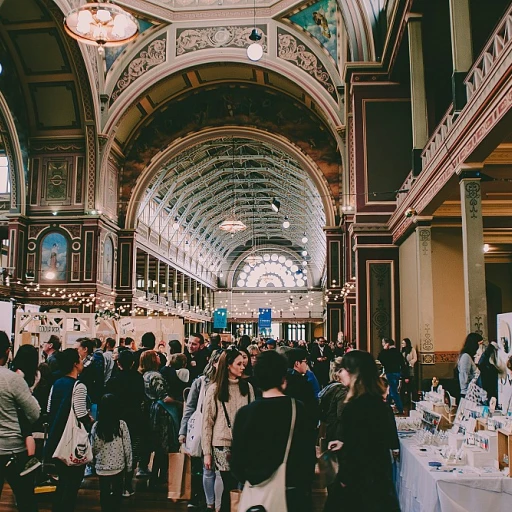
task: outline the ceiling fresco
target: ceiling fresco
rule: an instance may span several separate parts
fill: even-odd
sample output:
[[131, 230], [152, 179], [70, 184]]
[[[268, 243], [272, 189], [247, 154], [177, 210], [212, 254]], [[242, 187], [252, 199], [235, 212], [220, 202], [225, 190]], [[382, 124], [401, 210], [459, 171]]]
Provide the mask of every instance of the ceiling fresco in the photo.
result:
[[315, 163], [324, 175], [328, 183], [333, 197], [337, 199], [341, 192], [339, 188], [341, 163], [335, 140], [328, 129], [318, 117], [304, 106], [286, 95], [254, 85], [232, 85], [225, 84], [214, 87], [204, 88], [182, 96], [169, 103], [148, 121], [142, 128], [126, 149], [126, 162], [121, 180], [122, 196], [125, 202], [129, 199], [131, 189], [139, 176], [153, 156], [167, 147], [172, 141], [203, 129], [213, 127], [233, 126], [252, 127], [285, 137], [303, 150]]

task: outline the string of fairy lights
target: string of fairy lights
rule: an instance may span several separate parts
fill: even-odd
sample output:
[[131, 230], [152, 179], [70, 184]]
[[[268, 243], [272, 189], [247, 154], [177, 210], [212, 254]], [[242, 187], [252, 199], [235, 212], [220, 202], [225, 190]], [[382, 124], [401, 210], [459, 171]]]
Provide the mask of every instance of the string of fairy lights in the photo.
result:
[[[24, 289], [28, 294], [39, 293], [43, 296], [55, 301], [61, 301], [70, 307], [83, 307], [85, 312], [95, 313], [97, 319], [119, 319], [123, 316], [131, 315], [134, 316], [172, 316], [190, 311], [194, 313], [200, 311], [197, 306], [193, 306], [188, 309], [187, 303], [179, 303], [174, 307], [167, 301], [166, 306], [152, 307], [147, 305], [141, 306], [135, 306], [129, 303], [125, 297], [120, 299], [121, 304], [117, 305], [114, 299], [108, 299], [86, 291], [70, 291], [64, 287], [54, 287], [42, 288], [39, 283], [24, 283], [17, 281], [17, 285], [23, 285]], [[111, 296], [116, 296], [116, 292], [111, 292]], [[144, 300], [141, 296], [138, 300]]]

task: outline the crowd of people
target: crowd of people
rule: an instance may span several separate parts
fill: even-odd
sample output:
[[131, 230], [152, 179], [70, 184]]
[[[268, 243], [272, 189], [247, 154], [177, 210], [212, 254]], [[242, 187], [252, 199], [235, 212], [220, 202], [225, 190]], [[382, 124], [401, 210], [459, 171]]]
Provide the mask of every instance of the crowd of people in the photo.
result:
[[[206, 339], [199, 332], [190, 335], [184, 347], [179, 340], [157, 344], [153, 332], [143, 334], [139, 343], [129, 337], [119, 341], [84, 338], [77, 340], [74, 348], [61, 349], [60, 339], [54, 336], [42, 346], [46, 362], [39, 363], [37, 349], [31, 345], [20, 346], [8, 370], [11, 348], [6, 333], [0, 333], [0, 484], [6, 479], [14, 491], [19, 511], [35, 512], [34, 477], [41, 460], [32, 433], [49, 428], [43, 454], [55, 479], [54, 512], [73, 512], [83, 479], [95, 474], [99, 481], [102, 512], [121, 511], [123, 499], [134, 495], [133, 478], [147, 478], [149, 487], [158, 488], [168, 483], [168, 454], [182, 450], [192, 453], [192, 486], [191, 509], [230, 512], [231, 491], [246, 486], [255, 489], [274, 478], [284, 461], [287, 510], [295, 512], [309, 512], [313, 509], [312, 490], [319, 446], [340, 462], [336, 478], [329, 483], [326, 510], [399, 511], [392, 478], [392, 450], [398, 450], [398, 439], [392, 410], [386, 402], [388, 394], [397, 402], [394, 390], [393, 342], [389, 341], [383, 361], [388, 381], [384, 380], [372, 355], [342, 341], [331, 344], [321, 337], [311, 343], [255, 339], [242, 335], [235, 343], [223, 342], [217, 333]], [[65, 431], [71, 411], [89, 434], [93, 458], [89, 464], [67, 464], [53, 457]], [[413, 368], [415, 360], [407, 350], [398, 354]]]

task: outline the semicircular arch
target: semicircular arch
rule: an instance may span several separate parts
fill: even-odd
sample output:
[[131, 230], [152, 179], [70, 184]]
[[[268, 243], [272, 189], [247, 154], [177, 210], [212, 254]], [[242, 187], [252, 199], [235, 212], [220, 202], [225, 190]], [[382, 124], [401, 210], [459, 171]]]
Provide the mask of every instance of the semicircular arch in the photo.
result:
[[234, 126], [227, 126], [220, 128], [206, 129], [175, 141], [167, 148], [154, 157], [148, 166], [143, 170], [131, 192], [130, 200], [127, 207], [125, 223], [125, 229], [135, 229], [139, 204], [147, 190], [155, 173], [168, 162], [190, 147], [221, 137], [239, 137], [248, 138], [275, 146], [295, 160], [310, 177], [318, 190], [323, 204], [327, 225], [335, 225], [335, 201], [332, 195], [328, 184], [323, 174], [312, 159], [291, 142], [282, 136], [270, 134], [264, 131], [255, 128]]
[[[240, 51], [232, 50], [227, 50], [221, 54], [217, 51], [209, 50], [204, 50], [162, 63], [144, 74], [131, 85], [124, 90], [110, 107], [108, 115], [104, 121], [103, 132], [109, 137], [114, 135], [124, 116], [136, 98], [142, 98], [152, 88], [168, 80], [179, 73], [185, 74], [200, 66], [232, 64], [250, 66], [261, 72], [273, 72], [291, 81], [316, 103], [318, 110], [324, 114], [325, 120], [333, 135], [337, 138], [337, 129], [342, 123], [338, 104], [336, 99], [330, 94], [313, 78], [306, 72], [282, 59], [268, 57], [264, 62], [248, 62], [247, 58]], [[335, 87], [341, 86], [341, 78], [326, 58], [322, 55], [325, 65], [332, 67], [330, 75], [335, 82]], [[107, 85], [109, 91], [112, 92], [115, 80]], [[170, 96], [162, 100], [162, 104], [173, 98]], [[220, 72], [218, 83], [223, 82], [222, 76]]]
[[18, 212], [24, 216], [26, 212], [26, 196], [24, 192], [26, 189], [26, 183], [23, 160], [23, 156], [19, 139], [17, 134], [16, 125], [6, 100], [0, 91], [0, 136], [5, 137], [4, 144], [9, 164], [9, 170], [11, 182], [11, 210]]

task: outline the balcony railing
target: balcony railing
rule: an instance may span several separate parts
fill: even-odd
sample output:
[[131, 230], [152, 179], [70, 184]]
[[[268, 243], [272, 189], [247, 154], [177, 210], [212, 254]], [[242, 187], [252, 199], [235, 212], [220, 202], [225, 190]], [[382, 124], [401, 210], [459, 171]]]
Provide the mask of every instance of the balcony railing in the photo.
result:
[[512, 7], [511, 7], [491, 37], [488, 43], [469, 72], [465, 80], [467, 98], [468, 102], [478, 90], [495, 65], [512, 41]]
[[411, 188], [416, 178], [413, 173], [413, 171], [411, 171], [408, 175], [403, 183], [400, 188], [399, 193], [397, 193], [396, 201], [397, 209], [405, 199], [407, 194]]
[[[470, 116], [485, 100], [485, 93], [479, 98], [478, 93], [490, 84], [496, 83], [499, 79], [500, 67], [506, 69], [504, 58], [509, 58], [512, 46], [512, 6], [503, 18], [490, 38], [487, 44], [465, 78], [464, 83], [466, 87], [467, 103], [461, 112], [455, 112], [453, 103], [451, 104], [425, 146], [421, 155], [422, 161], [422, 174], [436, 172], [436, 167], [442, 156], [452, 150], [449, 139], [458, 125], [458, 120], [466, 116], [466, 112]], [[400, 189], [406, 191], [414, 187], [414, 178], [410, 172]], [[408, 193], [404, 192], [397, 195], [397, 209], [406, 201]], [[424, 186], [424, 178], [421, 185]]]
[[426, 145], [422, 153], [422, 168], [425, 169], [441, 147], [445, 146], [445, 141], [452, 128], [454, 123], [457, 118], [457, 114], [455, 113], [453, 104], [450, 105], [447, 111]]

